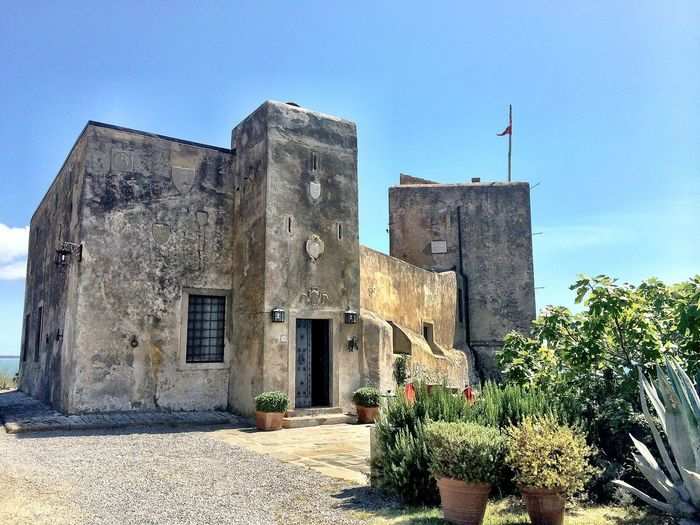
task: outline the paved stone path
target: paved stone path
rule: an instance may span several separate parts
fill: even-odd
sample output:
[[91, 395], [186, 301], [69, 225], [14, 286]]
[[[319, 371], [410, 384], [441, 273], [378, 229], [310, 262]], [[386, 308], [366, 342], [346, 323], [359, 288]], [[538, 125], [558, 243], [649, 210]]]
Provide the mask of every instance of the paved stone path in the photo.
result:
[[118, 412], [78, 415], [64, 415], [52, 409], [45, 404], [21, 392], [14, 390], [0, 393], [0, 417], [7, 433], [34, 432], [42, 431], [108, 429], [149, 425], [183, 426], [202, 425], [225, 425], [250, 426], [250, 420], [222, 411], [178, 412], [154, 411]]
[[328, 476], [359, 484], [367, 484], [369, 472], [370, 431], [371, 425], [360, 425], [341, 424], [292, 429], [287, 429], [271, 432], [258, 432], [249, 428], [229, 428], [217, 430], [208, 435], [213, 438], [257, 452], [270, 455], [279, 460], [309, 468]]

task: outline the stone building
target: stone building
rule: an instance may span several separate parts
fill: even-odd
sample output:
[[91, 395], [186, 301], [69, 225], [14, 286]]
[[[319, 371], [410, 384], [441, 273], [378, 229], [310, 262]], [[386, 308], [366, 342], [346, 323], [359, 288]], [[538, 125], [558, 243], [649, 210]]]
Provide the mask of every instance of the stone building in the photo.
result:
[[393, 391], [392, 368], [397, 354], [410, 354], [414, 371], [461, 387], [476, 376], [494, 372], [493, 355], [508, 330], [525, 330], [535, 314], [528, 184], [522, 183], [475, 183], [448, 186], [406, 176], [389, 192], [391, 257], [359, 245], [356, 126], [352, 122], [284, 103], [265, 102], [232, 131], [231, 150], [89, 121], [31, 220], [19, 388], [67, 413], [145, 409], [200, 410], [225, 408], [248, 415], [254, 411], [254, 396], [269, 389], [288, 392], [292, 408], [323, 407], [350, 410], [352, 391], [369, 383]]

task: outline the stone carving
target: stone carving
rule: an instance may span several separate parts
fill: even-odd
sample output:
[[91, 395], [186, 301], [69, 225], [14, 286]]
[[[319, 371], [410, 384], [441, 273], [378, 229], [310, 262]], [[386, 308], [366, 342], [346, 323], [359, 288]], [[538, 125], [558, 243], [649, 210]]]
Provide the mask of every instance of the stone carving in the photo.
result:
[[155, 223], [152, 228], [152, 232], [154, 240], [159, 244], [165, 244], [169, 239], [171, 232], [170, 226], [167, 224], [159, 223]]
[[203, 227], [207, 225], [209, 221], [208, 212], [199, 210], [201, 211], [196, 212], [197, 221], [200, 227]]
[[317, 200], [320, 198], [321, 192], [321, 183], [317, 181], [311, 181], [309, 184], [309, 194], [312, 200]]
[[325, 247], [323, 240], [321, 240], [319, 236], [313, 233], [310, 238], [306, 242], [306, 251], [309, 256], [313, 262], [316, 262], [323, 253], [324, 253]]
[[308, 305], [313, 306], [319, 306], [325, 304], [328, 300], [328, 295], [326, 291], [321, 289], [317, 287], [310, 287], [306, 292], [301, 295], [301, 299]]
[[119, 150], [112, 150], [111, 165], [111, 171], [131, 171], [132, 166], [130, 154], [128, 152]]
[[172, 166], [171, 171], [171, 176], [173, 183], [178, 191], [182, 194], [188, 193], [191, 189], [193, 185], [196, 173], [195, 169], [186, 167]]

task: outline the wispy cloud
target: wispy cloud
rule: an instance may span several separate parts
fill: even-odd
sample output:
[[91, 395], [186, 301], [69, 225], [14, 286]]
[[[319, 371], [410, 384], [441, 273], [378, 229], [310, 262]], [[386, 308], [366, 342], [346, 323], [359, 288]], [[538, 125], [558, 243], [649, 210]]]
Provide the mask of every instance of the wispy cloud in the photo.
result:
[[26, 260], [28, 248], [29, 227], [10, 227], [0, 223], [0, 280], [20, 280], [25, 278], [26, 272]]

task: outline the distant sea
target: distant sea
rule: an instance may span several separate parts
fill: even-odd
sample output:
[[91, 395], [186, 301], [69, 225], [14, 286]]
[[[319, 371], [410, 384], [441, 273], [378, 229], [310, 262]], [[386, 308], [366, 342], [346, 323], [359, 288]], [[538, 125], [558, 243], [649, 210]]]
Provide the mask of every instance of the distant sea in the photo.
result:
[[13, 375], [18, 372], [20, 359], [19, 356], [0, 356], [0, 372], [5, 373], [11, 375]]

